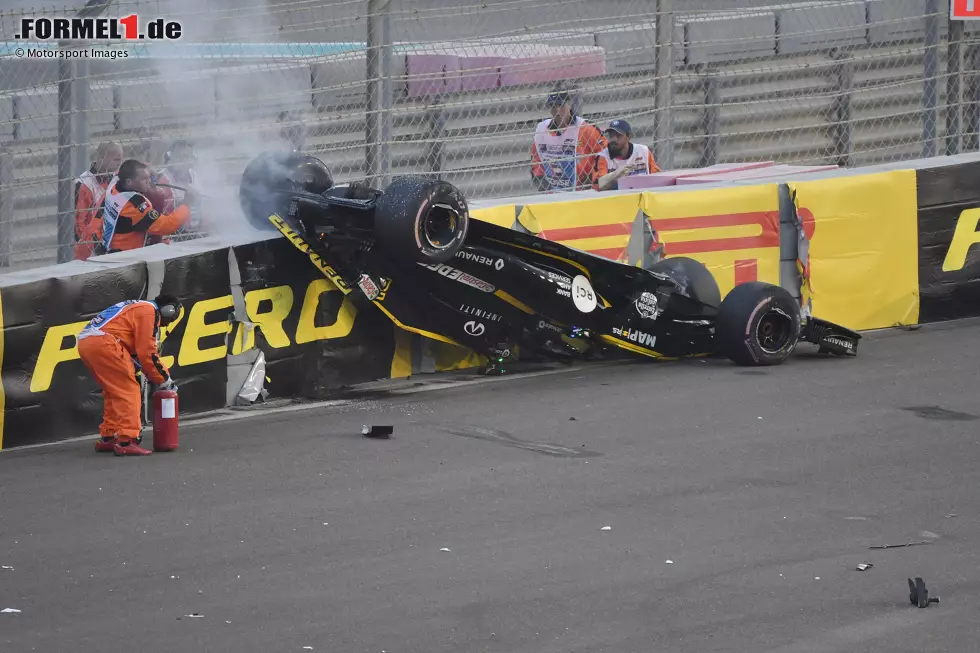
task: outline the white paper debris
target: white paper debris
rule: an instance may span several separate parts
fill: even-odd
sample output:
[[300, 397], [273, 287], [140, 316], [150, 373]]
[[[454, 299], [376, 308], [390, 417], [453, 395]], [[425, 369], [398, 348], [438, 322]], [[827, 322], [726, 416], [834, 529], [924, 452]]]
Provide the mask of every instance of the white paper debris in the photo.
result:
[[820, 577], [815, 577], [815, 580], [820, 580]]
[[13, 570], [15, 569], [11, 566], [9, 566], [3, 565], [5, 566], [0, 566], [0, 569], [7, 570]]
[[443, 552], [451, 552], [451, 549], [447, 548], [441, 548], [440, 551]]
[[609, 526], [605, 526], [600, 529], [603, 531], [610, 531], [611, 529], [611, 527]]
[[185, 617], [190, 618], [203, 618], [203, 615], [201, 615], [197, 613], [192, 613], [194, 614], [185, 615]]
[[666, 564], [673, 564], [673, 561], [668, 559], [668, 560], [665, 561]]
[[6, 608], [2, 610], [0, 610], [0, 613], [21, 613], [21, 610], [10, 608]]

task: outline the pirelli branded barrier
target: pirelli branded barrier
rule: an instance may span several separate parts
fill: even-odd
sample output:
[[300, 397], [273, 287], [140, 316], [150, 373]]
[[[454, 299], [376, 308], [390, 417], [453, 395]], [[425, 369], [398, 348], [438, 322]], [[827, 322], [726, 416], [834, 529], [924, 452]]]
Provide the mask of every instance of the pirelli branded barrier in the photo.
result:
[[968, 162], [939, 168], [917, 170], [917, 196], [918, 275], [920, 294], [920, 321], [928, 322], [980, 316], [980, 162]]
[[[285, 240], [275, 234], [235, 243], [198, 241], [119, 254], [23, 273], [0, 275], [0, 370], [2, 374], [0, 447], [9, 448], [96, 433], [101, 416], [102, 396], [78, 358], [75, 336], [90, 318], [113, 302], [167, 292], [183, 298], [186, 312], [161, 335], [161, 350], [180, 385], [182, 413], [189, 415], [232, 405], [260, 351], [265, 359], [265, 388], [272, 398], [320, 398], [336, 388], [368, 381], [478, 366], [485, 361], [471, 351], [400, 331], [381, 312], [360, 305], [356, 293], [346, 298]], [[822, 317], [852, 329], [863, 330], [980, 315], [980, 183], [980, 155], [962, 155], [889, 166], [772, 180], [639, 191], [528, 197], [473, 206], [473, 217], [528, 232], [631, 265], [642, 265], [652, 249], [662, 246], [667, 256], [689, 256], [703, 262], [716, 277], [723, 295], [741, 282], [760, 280], [782, 284]]]

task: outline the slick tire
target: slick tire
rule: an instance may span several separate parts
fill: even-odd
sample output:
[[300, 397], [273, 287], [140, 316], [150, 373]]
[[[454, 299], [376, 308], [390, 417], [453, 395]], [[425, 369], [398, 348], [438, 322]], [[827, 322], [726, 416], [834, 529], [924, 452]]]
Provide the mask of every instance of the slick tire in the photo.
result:
[[718, 352], [741, 366], [769, 366], [782, 364], [793, 352], [799, 341], [801, 326], [801, 317], [799, 304], [788, 291], [778, 286], [761, 282], [751, 282], [738, 285], [721, 302], [717, 318], [715, 335]]
[[374, 229], [378, 244], [386, 253], [404, 263], [421, 263], [425, 264], [446, 263], [456, 256], [465, 241], [469, 226], [469, 215], [467, 203], [458, 189], [450, 183], [411, 176], [395, 178], [378, 200], [375, 208]]
[[650, 271], [669, 275], [680, 283], [686, 288], [685, 292], [693, 299], [713, 308], [717, 309], [721, 303], [720, 291], [717, 282], [712, 274], [704, 264], [692, 258], [679, 256], [664, 259], [650, 266]]

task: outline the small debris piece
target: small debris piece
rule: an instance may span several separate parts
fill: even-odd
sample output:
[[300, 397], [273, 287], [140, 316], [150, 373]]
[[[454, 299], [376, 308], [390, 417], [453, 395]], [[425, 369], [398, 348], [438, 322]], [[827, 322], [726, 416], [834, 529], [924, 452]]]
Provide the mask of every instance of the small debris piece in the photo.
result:
[[569, 421], [577, 421], [575, 417], [571, 417], [570, 416]]
[[668, 560], [665, 561], [666, 564], [673, 564], [673, 561], [668, 559]]
[[609, 526], [605, 526], [600, 529], [603, 531], [611, 531], [611, 527]]
[[440, 551], [443, 552], [451, 552], [451, 549], [447, 548], [441, 548]]
[[362, 428], [362, 434], [368, 437], [383, 439], [389, 439], [393, 431], [393, 426], [363, 425]]
[[910, 603], [919, 608], [927, 608], [931, 603], [940, 603], [940, 597], [930, 597], [924, 581], [921, 577], [916, 577], [914, 581], [910, 578], [907, 579], [910, 591]]
[[17, 609], [10, 608], [6, 608], [2, 610], [0, 610], [0, 613], [21, 613], [21, 610]]
[[910, 542], [905, 544], [889, 545], [877, 545], [869, 547], [869, 549], [885, 549], [902, 548], [914, 546], [924, 545], [928, 545], [934, 543], [931, 541], [921, 541], [917, 542]]
[[859, 571], [864, 571], [873, 567], [874, 565], [871, 563], [862, 563], [857, 565], [856, 569]]
[[10, 566], [2, 565], [4, 566], [0, 566], [0, 569], [7, 570], [13, 570], [15, 569], [11, 566]]

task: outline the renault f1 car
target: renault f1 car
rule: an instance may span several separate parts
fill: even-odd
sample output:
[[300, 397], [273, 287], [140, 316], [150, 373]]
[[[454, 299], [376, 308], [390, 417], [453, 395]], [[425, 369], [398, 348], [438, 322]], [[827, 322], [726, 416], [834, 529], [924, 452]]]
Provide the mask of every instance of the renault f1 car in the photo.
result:
[[800, 303], [782, 287], [760, 282], [740, 283], [722, 300], [716, 280], [702, 263], [686, 257], [664, 258], [645, 268], [610, 260], [523, 232], [470, 218], [466, 198], [450, 183], [418, 177], [396, 177], [383, 191], [359, 184], [336, 185], [328, 168], [318, 158], [292, 153], [269, 152], [251, 160], [242, 177], [239, 192], [244, 216], [257, 228], [278, 230], [345, 294], [353, 293], [387, 315], [398, 327], [443, 342], [464, 346], [488, 358], [488, 372], [506, 361], [531, 357], [562, 359], [602, 356], [614, 350], [655, 358], [679, 358], [720, 354], [744, 366], [776, 365], [786, 360], [801, 341], [816, 344], [821, 352], [846, 356], [856, 355], [860, 334], [802, 313]]

